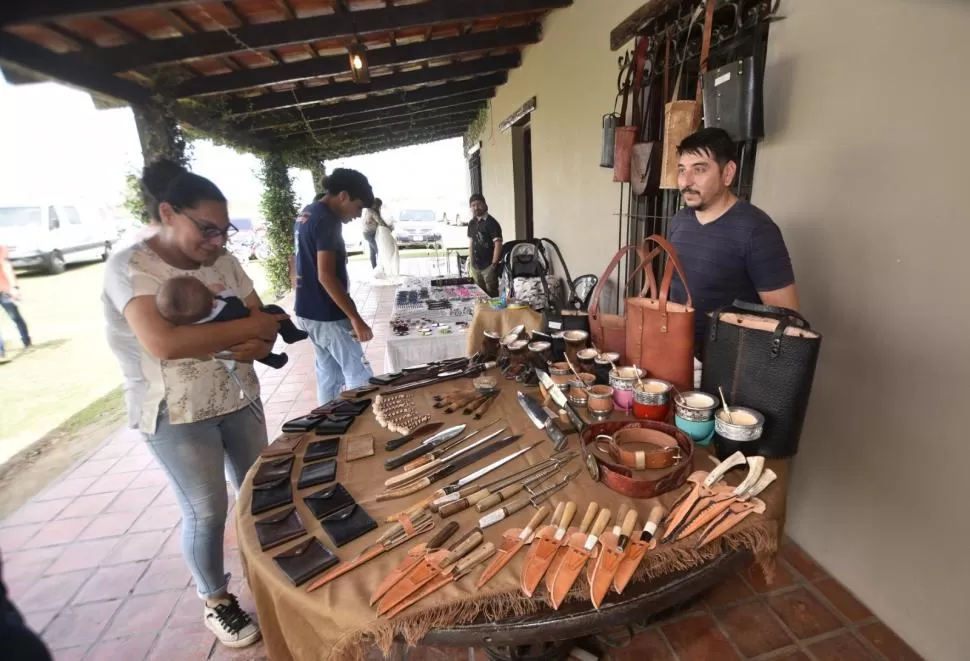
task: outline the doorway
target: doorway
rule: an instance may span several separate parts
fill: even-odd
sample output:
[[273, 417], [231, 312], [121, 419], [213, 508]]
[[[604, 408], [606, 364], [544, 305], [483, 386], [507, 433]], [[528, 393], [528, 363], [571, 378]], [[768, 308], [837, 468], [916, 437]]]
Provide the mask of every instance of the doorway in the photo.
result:
[[530, 116], [527, 116], [511, 127], [512, 135], [513, 163], [513, 176], [515, 207], [515, 215], [516, 239], [534, 239], [533, 193], [532, 172], [532, 141]]

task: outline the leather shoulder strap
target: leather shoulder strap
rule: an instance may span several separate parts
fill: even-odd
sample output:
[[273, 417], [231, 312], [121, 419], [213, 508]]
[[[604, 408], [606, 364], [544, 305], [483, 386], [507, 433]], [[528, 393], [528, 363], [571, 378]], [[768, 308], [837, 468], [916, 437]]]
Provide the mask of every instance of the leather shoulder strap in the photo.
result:
[[662, 251], [667, 254], [667, 262], [658, 294], [661, 310], [666, 310], [666, 303], [669, 298], [669, 292], [674, 272], [679, 275], [684, 285], [687, 296], [686, 305], [692, 308], [692, 299], [689, 286], [682, 266], [677, 255], [676, 250], [668, 240], [659, 234], [654, 234], [643, 240], [642, 249], [645, 253], [648, 242], [652, 242], [658, 245], [649, 254], [650, 261]]
[[[591, 295], [591, 301], [588, 310], [588, 316], [593, 319], [599, 318], [600, 299], [602, 290], [609, 278], [617, 268], [622, 258], [631, 252], [637, 253], [640, 246], [633, 245], [629, 245], [622, 248], [615, 254], [599, 279]], [[631, 275], [631, 280], [643, 267], [642, 261]]]

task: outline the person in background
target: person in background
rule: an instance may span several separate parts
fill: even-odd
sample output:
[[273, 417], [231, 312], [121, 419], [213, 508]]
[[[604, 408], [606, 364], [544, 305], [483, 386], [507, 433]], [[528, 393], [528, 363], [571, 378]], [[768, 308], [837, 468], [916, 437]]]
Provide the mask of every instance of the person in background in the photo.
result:
[[[737, 171], [737, 147], [727, 132], [718, 128], [705, 128], [685, 138], [678, 147], [678, 184], [686, 207], [677, 212], [671, 221], [670, 240], [683, 267], [696, 313], [695, 340], [699, 352], [709, 313], [737, 299], [798, 310], [799, 303], [791, 260], [780, 229], [764, 211], [737, 197], [731, 190]], [[675, 276], [671, 288], [671, 300], [686, 304], [687, 290], [680, 276]]]
[[303, 329], [308, 332], [315, 349], [315, 366], [318, 403], [324, 404], [337, 398], [343, 387], [354, 388], [365, 384], [373, 373], [360, 344], [371, 340], [374, 334], [361, 317], [348, 291], [347, 253], [341, 230], [342, 225], [360, 216], [363, 209], [374, 206], [374, 196], [367, 178], [358, 171], [338, 167], [323, 182], [324, 196], [306, 209], [297, 221], [296, 290], [295, 312]]
[[368, 244], [372, 269], [376, 269], [377, 265], [378, 247], [376, 241], [377, 230], [382, 223], [381, 213], [382, 201], [380, 198], [375, 198], [372, 206], [363, 210], [363, 237]]
[[[151, 218], [159, 224], [158, 232], [111, 254], [106, 264], [102, 297], [109, 344], [122, 369], [129, 426], [139, 430], [150, 452], [166, 474], [181, 511], [181, 551], [203, 603], [203, 623], [227, 648], [245, 647], [259, 640], [261, 631], [228, 590], [230, 575], [225, 571], [224, 534], [228, 508], [227, 475], [235, 492], [267, 443], [267, 433], [253, 360], [269, 355], [284, 316], [264, 313], [252, 282], [236, 258], [224, 248], [233, 231], [224, 194], [211, 182], [166, 159], [146, 166], [142, 179]], [[202, 325], [176, 325], [161, 317], [154, 298], [168, 278], [190, 275], [210, 286], [232, 289], [251, 311], [246, 318]], [[237, 361], [231, 371], [213, 354]]]
[[[27, 325], [20, 312], [16, 302], [20, 300], [20, 293], [16, 281], [16, 276], [8, 255], [8, 250], [6, 246], [0, 245], [0, 304], [13, 322], [18, 330], [24, 350], [30, 348], [32, 344]], [[4, 360], [6, 356], [5, 345], [1, 334], [0, 336], [0, 360]]]
[[469, 272], [477, 284], [491, 297], [498, 296], [499, 265], [503, 243], [501, 226], [488, 212], [488, 207], [483, 195], [478, 192], [470, 196], [469, 204], [472, 216], [468, 226], [467, 235], [469, 239]]

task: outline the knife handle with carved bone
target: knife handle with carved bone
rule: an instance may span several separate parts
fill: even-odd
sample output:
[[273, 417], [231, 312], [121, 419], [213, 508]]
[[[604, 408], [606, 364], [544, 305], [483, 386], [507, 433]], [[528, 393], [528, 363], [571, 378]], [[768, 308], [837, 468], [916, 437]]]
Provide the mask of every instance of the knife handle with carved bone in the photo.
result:
[[637, 511], [631, 508], [627, 513], [622, 523], [617, 545], [617, 549], [620, 553], [624, 552], [628, 544], [632, 533], [636, 526], [638, 515]]

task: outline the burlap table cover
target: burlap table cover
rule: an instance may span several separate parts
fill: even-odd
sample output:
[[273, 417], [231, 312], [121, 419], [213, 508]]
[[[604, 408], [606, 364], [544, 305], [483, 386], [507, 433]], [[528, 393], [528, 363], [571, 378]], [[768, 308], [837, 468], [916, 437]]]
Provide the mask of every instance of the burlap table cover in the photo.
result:
[[[396, 635], [413, 644], [432, 628], [471, 622], [481, 614], [491, 620], [534, 612], [546, 605], [544, 589], [529, 600], [518, 590], [524, 550], [479, 592], [474, 589], [480, 568], [458, 583], [449, 585], [390, 620], [378, 617], [368, 603], [371, 592], [413, 545], [430, 539], [434, 530], [388, 552], [312, 593], [292, 586], [273, 561], [272, 556], [305, 540], [306, 536], [266, 552], [260, 551], [253, 522], [250, 512], [254, 467], [246, 478], [235, 509], [239, 548], [271, 661], [323, 661], [355, 657], [371, 640], [386, 650]], [[729, 548], [751, 549], [767, 574], [771, 573], [784, 511], [789, 464], [774, 459], [768, 462], [779, 474], [779, 480], [765, 492], [767, 516], [752, 516], [721, 539], [696, 551], [692, 538], [670, 545], [662, 545], [645, 556], [636, 578], [643, 579], [698, 566]], [[336, 478], [377, 521], [402, 510], [426, 492], [401, 499], [378, 503], [374, 498], [389, 474], [382, 466], [389, 454], [382, 449], [385, 441], [398, 435], [381, 428], [369, 409], [342, 439]], [[503, 388], [499, 398], [479, 423], [460, 413], [436, 416], [448, 425], [467, 423], [471, 430], [497, 418], [502, 421], [488, 428], [493, 431], [506, 424], [511, 432], [523, 434], [518, 447], [539, 439], [546, 442], [482, 480], [486, 482], [543, 460], [554, 450], [542, 431], [537, 430], [518, 406], [515, 394], [522, 386], [505, 380], [494, 370]], [[615, 512], [624, 500], [639, 511], [641, 524], [655, 501], [628, 499], [591, 480], [579, 457], [568, 465], [568, 469], [582, 469], [580, 475], [554, 497], [553, 504], [564, 498], [577, 502], [577, 523], [591, 500]], [[337, 550], [300, 498], [323, 487], [297, 490], [294, 483], [295, 505], [308, 531], [345, 560], [353, 558], [380, 535], [377, 530]], [[344, 461], [346, 439], [366, 432], [376, 438], [374, 456], [353, 462]], [[504, 529], [523, 526], [534, 510], [529, 506], [506, 521], [485, 530], [486, 540], [499, 545]], [[432, 394], [471, 386], [464, 380], [413, 391], [416, 403], [431, 412]], [[452, 518], [462, 525], [452, 542], [474, 526], [480, 514], [472, 508]], [[458, 473], [463, 475], [517, 448], [515, 444]], [[589, 599], [585, 578], [580, 576], [570, 598]], [[714, 465], [702, 449], [695, 457], [695, 469], [709, 470]], [[301, 470], [303, 450], [313, 434], [299, 448], [292, 475], [295, 482]], [[578, 450], [578, 436], [569, 435], [569, 447]], [[668, 506], [677, 494], [665, 494], [662, 499]], [[537, 396], [536, 389], [522, 389]], [[623, 599], [614, 594], [607, 600]]]
[[476, 305], [471, 324], [468, 329], [467, 355], [472, 355], [480, 350], [484, 331], [491, 331], [504, 335], [517, 325], [524, 325], [526, 333], [533, 330], [541, 330], [542, 322], [541, 314], [529, 308], [500, 310], [491, 308], [487, 302], [480, 302]]

